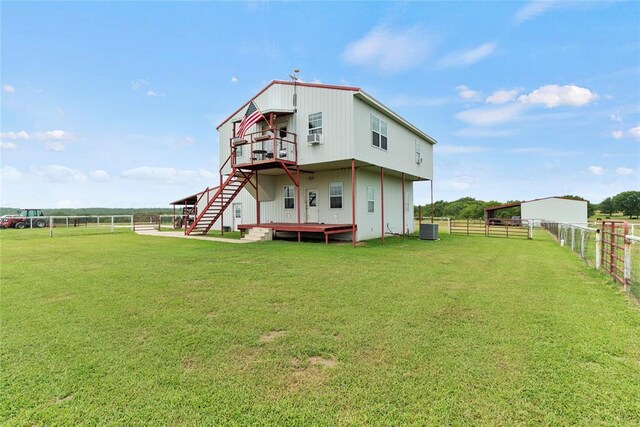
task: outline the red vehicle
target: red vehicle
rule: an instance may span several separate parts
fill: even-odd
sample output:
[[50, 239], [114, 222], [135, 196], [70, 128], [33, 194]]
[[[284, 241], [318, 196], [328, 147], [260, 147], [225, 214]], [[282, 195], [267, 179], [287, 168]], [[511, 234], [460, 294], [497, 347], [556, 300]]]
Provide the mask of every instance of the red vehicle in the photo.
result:
[[21, 209], [17, 215], [6, 215], [0, 218], [0, 228], [15, 228], [19, 229], [30, 228], [42, 228], [47, 226], [47, 221], [41, 209]]

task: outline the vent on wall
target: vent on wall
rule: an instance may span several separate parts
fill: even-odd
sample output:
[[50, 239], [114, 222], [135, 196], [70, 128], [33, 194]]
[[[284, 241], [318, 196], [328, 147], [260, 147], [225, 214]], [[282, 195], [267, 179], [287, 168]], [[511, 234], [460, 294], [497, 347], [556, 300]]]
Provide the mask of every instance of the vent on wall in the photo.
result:
[[308, 134], [307, 137], [307, 142], [312, 145], [319, 144], [321, 143], [321, 134]]

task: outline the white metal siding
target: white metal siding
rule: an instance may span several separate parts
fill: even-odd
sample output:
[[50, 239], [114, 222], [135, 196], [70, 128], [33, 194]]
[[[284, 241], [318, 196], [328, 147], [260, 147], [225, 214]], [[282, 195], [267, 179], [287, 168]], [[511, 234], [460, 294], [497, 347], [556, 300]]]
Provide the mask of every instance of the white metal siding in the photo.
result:
[[583, 201], [557, 198], [544, 199], [525, 202], [521, 204], [521, 218], [531, 220], [535, 219], [576, 224], [587, 224], [587, 202]]

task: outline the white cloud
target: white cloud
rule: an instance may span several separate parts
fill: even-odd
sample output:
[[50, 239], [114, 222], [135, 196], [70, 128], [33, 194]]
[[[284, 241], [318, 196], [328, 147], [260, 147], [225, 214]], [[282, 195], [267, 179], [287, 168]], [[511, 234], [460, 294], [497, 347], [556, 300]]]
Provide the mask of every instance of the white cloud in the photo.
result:
[[559, 3], [549, 0], [535, 0], [528, 3], [519, 9], [516, 13], [515, 18], [516, 22], [521, 23], [536, 17], [551, 9], [555, 7]]
[[604, 170], [603, 167], [599, 166], [589, 166], [588, 169], [587, 169], [589, 173], [599, 176], [604, 174]]
[[611, 120], [618, 123], [622, 123], [623, 122], [623, 118], [619, 115], [614, 113], [615, 114], [610, 114], [609, 117]]
[[472, 178], [469, 176], [458, 176], [453, 179], [445, 180], [440, 182], [439, 189], [441, 190], [460, 191], [464, 191], [470, 189], [471, 187]]
[[13, 142], [8, 142], [0, 141], [0, 149], [13, 149], [17, 148], [17, 145]]
[[156, 92], [152, 90], [148, 90], [146, 94], [147, 96], [156, 97], [160, 95]]
[[446, 104], [451, 100], [445, 97], [415, 97], [403, 95], [399, 95], [392, 99], [389, 104], [396, 107], [425, 107], [438, 106]]
[[234, 76], [233, 75], [230, 81], [232, 83], [236, 83], [238, 82], [238, 78]]
[[57, 182], [61, 183], [72, 182], [81, 183], [86, 181], [86, 176], [81, 171], [58, 165], [48, 165], [40, 168], [32, 168], [33, 172], [42, 179], [51, 182]]
[[175, 139], [177, 143], [181, 145], [191, 145], [195, 143], [195, 141], [192, 137], [188, 136], [184, 137]]
[[465, 146], [443, 145], [439, 144], [434, 147], [434, 151], [437, 153], [446, 154], [469, 154], [483, 152], [487, 151], [487, 148], [478, 146]]
[[131, 90], [134, 91], [138, 90], [139, 89], [143, 86], [149, 85], [149, 83], [147, 80], [143, 79], [139, 79], [137, 80], [132, 82], [131, 85]]
[[394, 73], [405, 71], [415, 67], [424, 61], [429, 55], [435, 43], [432, 37], [417, 27], [411, 27], [395, 31], [383, 26], [377, 26], [362, 38], [351, 43], [347, 46], [343, 54], [343, 59], [348, 63], [353, 65], [368, 66], [375, 68], [383, 72]]
[[481, 94], [477, 91], [471, 89], [465, 85], [460, 85], [456, 87], [456, 90], [461, 98], [468, 100], [478, 100]]
[[144, 166], [123, 171], [121, 175], [125, 178], [137, 181], [148, 181], [160, 184], [180, 184], [194, 180], [203, 180], [214, 181], [217, 177], [211, 172], [203, 169], [195, 170], [181, 170], [173, 168]]
[[8, 84], [7, 84], [3, 86], [3, 91], [6, 93], [15, 93], [15, 89], [12, 85]]
[[44, 143], [45, 147], [48, 151], [53, 151], [57, 152], [64, 151], [66, 147], [65, 143], [58, 141], [49, 141]]
[[620, 175], [629, 175], [633, 174], [634, 170], [631, 168], [623, 167], [619, 167], [616, 169], [616, 173]]
[[611, 133], [612, 137], [617, 140], [617, 139], [621, 139], [624, 135], [625, 134], [621, 131], [617, 130]]
[[2, 166], [0, 169], [0, 176], [2, 179], [2, 181], [15, 181], [21, 179], [22, 175], [17, 169], [11, 166], [5, 165], [7, 166]]
[[519, 89], [514, 89], [510, 90], [500, 90], [496, 91], [486, 99], [485, 103], [496, 104], [503, 104], [514, 100], [519, 93]]
[[453, 135], [461, 137], [480, 138], [490, 138], [511, 136], [519, 132], [514, 129], [501, 129], [473, 128], [465, 128], [453, 132]]
[[94, 181], [101, 182], [106, 182], [110, 180], [110, 176], [109, 175], [106, 171], [102, 170], [93, 170], [89, 175], [90, 179]]
[[41, 133], [36, 134], [36, 138], [40, 140], [47, 141], [69, 141], [75, 138], [75, 134], [61, 130], [51, 130], [53, 131], [48, 131]]
[[511, 121], [518, 117], [523, 110], [523, 106], [518, 104], [509, 104], [505, 106], [494, 108], [480, 108], [467, 110], [456, 114], [455, 117], [460, 120], [471, 125], [482, 126], [494, 125]]
[[524, 148], [519, 148], [508, 150], [509, 153], [524, 154], [531, 155], [531, 154], [550, 157], [574, 157], [582, 154], [582, 153], [574, 151], [559, 150], [557, 149], [545, 147], [522, 147]]
[[456, 66], [465, 66], [473, 64], [489, 56], [496, 50], [496, 43], [486, 43], [469, 50], [453, 53], [440, 60], [440, 65], [445, 67]]
[[635, 138], [640, 139], [640, 126], [636, 126], [636, 127], [630, 129], [629, 132], [630, 135]]
[[25, 131], [20, 131], [18, 132], [12, 132], [0, 133], [0, 139], [21, 140], [25, 140], [29, 139], [29, 134]]
[[573, 85], [566, 85], [562, 86], [556, 85], [545, 85], [527, 95], [523, 95], [517, 98], [523, 104], [542, 104], [548, 108], [552, 108], [565, 105], [574, 106], [581, 106], [589, 104], [597, 99], [597, 95], [588, 89]]

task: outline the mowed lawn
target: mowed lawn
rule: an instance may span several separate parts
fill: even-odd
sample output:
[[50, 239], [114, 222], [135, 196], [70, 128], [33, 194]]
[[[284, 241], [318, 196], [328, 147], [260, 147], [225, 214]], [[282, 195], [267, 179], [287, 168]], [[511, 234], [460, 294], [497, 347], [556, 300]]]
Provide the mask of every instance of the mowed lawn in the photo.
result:
[[349, 245], [281, 242], [242, 245], [122, 234], [29, 239], [30, 230], [1, 232], [1, 368], [0, 423], [11, 425], [177, 424], [220, 425], [548, 425], [640, 425], [640, 310], [607, 277], [587, 268], [576, 256], [538, 230], [534, 241], [442, 235], [437, 243], [397, 238], [353, 248]]

